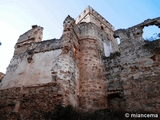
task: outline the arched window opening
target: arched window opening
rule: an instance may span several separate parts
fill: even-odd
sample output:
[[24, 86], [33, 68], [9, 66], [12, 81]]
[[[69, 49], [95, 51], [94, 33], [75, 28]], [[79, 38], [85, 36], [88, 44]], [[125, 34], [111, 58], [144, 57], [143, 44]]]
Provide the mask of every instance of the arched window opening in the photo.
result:
[[144, 27], [143, 32], [143, 39], [149, 41], [153, 41], [159, 39], [160, 39], [160, 30], [157, 26], [153, 25], [153, 26]]

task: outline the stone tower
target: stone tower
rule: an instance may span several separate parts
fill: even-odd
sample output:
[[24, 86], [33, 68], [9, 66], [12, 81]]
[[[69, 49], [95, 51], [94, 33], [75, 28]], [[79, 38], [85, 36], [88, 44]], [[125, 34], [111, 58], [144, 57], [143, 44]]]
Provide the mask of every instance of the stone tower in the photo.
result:
[[[6, 113], [15, 112], [20, 114], [24, 117], [32, 116], [30, 110], [34, 111], [38, 111], [39, 107], [45, 111], [49, 111], [53, 108], [58, 104], [64, 106], [71, 105], [83, 111], [93, 111], [109, 107], [107, 98], [105, 78], [104, 73], [105, 69], [103, 61], [104, 56], [109, 56], [113, 52], [118, 51], [118, 45], [116, 41], [113, 37], [113, 33], [114, 29], [111, 24], [107, 21], [94, 10], [89, 6], [83, 11], [83, 12], [76, 20], [69, 16], [67, 16], [63, 23], [63, 33], [60, 39], [54, 39], [41, 41], [42, 37], [43, 28], [34, 24], [30, 30], [20, 36], [15, 46], [14, 54], [7, 69], [6, 75], [3, 78], [0, 84], [0, 93], [6, 92], [8, 96], [9, 94], [9, 100], [3, 99], [0, 100], [0, 103], [10, 104], [8, 101], [14, 102], [15, 107]], [[3, 98], [5, 94], [0, 94], [0, 97]], [[16, 96], [16, 99], [12, 98], [11, 96]], [[37, 108], [34, 107], [36, 103]], [[27, 112], [23, 112], [26, 110], [27, 108]], [[0, 110], [4, 111], [3, 109]]]
[[103, 17], [91, 7], [89, 5], [76, 19], [76, 24], [79, 24], [83, 22], [89, 23], [89, 22], [93, 23], [97, 26], [107, 34], [107, 37], [102, 40], [104, 40], [104, 44], [105, 54], [107, 56], [109, 56], [111, 52], [113, 53], [117, 51], [119, 51], [117, 40], [113, 37], [114, 31], [115, 30], [113, 26]]
[[79, 39], [79, 91], [79, 105], [82, 109], [91, 110], [106, 108], [107, 106], [107, 95], [105, 91], [106, 87], [104, 77], [104, 71], [103, 56], [109, 56], [111, 52], [119, 51], [118, 50], [118, 46], [117, 42], [115, 38], [113, 38], [113, 33], [114, 29], [112, 25], [107, 21], [99, 14], [92, 8], [89, 5], [78, 17], [76, 20], [76, 24], [77, 24], [81, 32], [81, 35]]
[[69, 104], [75, 107], [79, 106], [78, 105], [78, 99], [77, 101], [78, 92], [78, 86], [79, 70], [77, 66], [77, 57], [76, 48], [78, 48], [78, 40], [75, 36], [77, 35], [74, 33], [74, 29], [75, 21], [72, 17], [68, 16], [67, 16], [63, 23], [63, 33], [61, 39], [61, 49], [62, 51], [59, 56], [58, 56], [54, 59], [51, 71], [52, 77], [52, 81], [54, 81], [60, 85], [62, 89], [61, 89], [63, 96], [63, 100], [62, 105], [66, 106], [67, 105]]
[[42, 40], [43, 33], [41, 32], [43, 32], [43, 28], [39, 26], [35, 25], [33, 25], [31, 30], [27, 31], [27, 32], [20, 36], [15, 46], [15, 49], [14, 54], [16, 55], [22, 53], [27, 50], [29, 46], [30, 46], [35, 42], [41, 42]]
[[[63, 32], [60, 39], [53, 39], [41, 41], [42, 37], [43, 28], [36, 25], [32, 26], [32, 29], [21, 35], [16, 43], [13, 57], [10, 62], [5, 75], [0, 72], [0, 113], [1, 119], [44, 119], [45, 114], [52, 113], [56, 105], [60, 105], [65, 106], [70, 105], [83, 111], [94, 111], [102, 109], [109, 108], [116, 110], [124, 110], [128, 112], [133, 112], [140, 113], [139, 111], [144, 110], [145, 112], [158, 113], [160, 112], [159, 103], [160, 79], [160, 40], [156, 40], [151, 42], [147, 42], [142, 37], [144, 26], [155, 25], [160, 26], [160, 18], [150, 19], [128, 29], [121, 29], [114, 31], [114, 27], [92, 8], [89, 5], [78, 17], [76, 20], [69, 16], [67, 16], [63, 23]], [[118, 46], [116, 39], [113, 37], [119, 37], [122, 43]]]

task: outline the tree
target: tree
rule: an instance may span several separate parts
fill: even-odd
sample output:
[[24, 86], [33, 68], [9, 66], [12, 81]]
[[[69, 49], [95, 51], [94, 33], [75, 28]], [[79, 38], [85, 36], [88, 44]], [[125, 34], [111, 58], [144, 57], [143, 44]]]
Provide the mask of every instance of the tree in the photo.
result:
[[155, 33], [151, 36], [153, 37], [147, 38], [145, 39], [149, 41], [153, 41], [159, 39], [160, 39], [160, 33]]

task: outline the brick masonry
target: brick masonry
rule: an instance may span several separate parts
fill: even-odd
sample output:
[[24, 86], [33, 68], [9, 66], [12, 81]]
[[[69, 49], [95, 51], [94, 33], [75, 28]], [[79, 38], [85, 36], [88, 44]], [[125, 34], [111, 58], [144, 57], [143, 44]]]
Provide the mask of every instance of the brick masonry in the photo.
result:
[[63, 93], [63, 87], [62, 87], [58, 84], [54, 82], [50, 82], [52, 83], [49, 83], [41, 85], [32, 86], [14, 87], [10, 89], [5, 89], [0, 91], [0, 115], [2, 120], [15, 119], [21, 118], [26, 119], [39, 119], [44, 118], [44, 113], [53, 109], [55, 105], [62, 104], [63, 104], [65, 93]]
[[[7, 69], [6, 75], [5, 75], [0, 83], [0, 115], [2, 119], [44, 119], [44, 114], [52, 110], [54, 106], [59, 104], [63, 106], [71, 105], [75, 108], [81, 111], [93, 111], [101, 109], [110, 108], [116, 110], [135, 112], [142, 111], [160, 113], [160, 105], [159, 100], [160, 92], [160, 80], [159, 82], [160, 74], [160, 40], [149, 42], [145, 41], [142, 37], [144, 26], [155, 25], [160, 27], [160, 18], [150, 19], [143, 22], [142, 23], [127, 29], [121, 29], [114, 31], [113, 27], [100, 16], [100, 22], [104, 21], [103, 25], [109, 25], [110, 31], [102, 29], [98, 22], [94, 17], [94, 23], [83, 20], [80, 22], [75, 21], [72, 17], [67, 16], [63, 23], [63, 33], [60, 39], [54, 39], [43, 41], [41, 41], [43, 28], [39, 26], [34, 25], [31, 30], [20, 36], [15, 46], [15, 50], [14, 55]], [[120, 38], [121, 42], [118, 46], [114, 39], [118, 37]], [[94, 12], [94, 15], [100, 15], [96, 13], [89, 7], [89, 12]], [[109, 51], [106, 56], [104, 48], [111, 51]]]
[[121, 42], [119, 46], [120, 51], [117, 53], [113, 54], [109, 57], [104, 60], [106, 68], [106, 74], [105, 72], [106, 80], [108, 86], [107, 90], [109, 94], [108, 97], [110, 104], [111, 102], [110, 107], [112, 107], [115, 109], [124, 109], [128, 111], [141, 111], [160, 112], [160, 105], [158, 101], [160, 100], [160, 86], [160, 78], [159, 80], [160, 74], [160, 40], [152, 41], [153, 42], [146, 41], [142, 38], [143, 30], [144, 26], [148, 26], [154, 24], [160, 27], [160, 18], [154, 18], [156, 19], [151, 19], [147, 20], [140, 24], [127, 29], [120, 29], [115, 31], [115, 37], [119, 37], [121, 40]]

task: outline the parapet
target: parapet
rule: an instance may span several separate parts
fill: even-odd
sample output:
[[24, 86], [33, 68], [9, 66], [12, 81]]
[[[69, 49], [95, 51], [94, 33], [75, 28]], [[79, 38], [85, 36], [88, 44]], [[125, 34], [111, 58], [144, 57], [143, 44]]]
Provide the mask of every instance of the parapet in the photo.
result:
[[148, 19], [143, 22], [139, 24], [134, 26], [127, 29], [119, 29], [114, 32], [114, 37], [116, 38], [118, 37], [122, 40], [120, 41], [128, 40], [132, 41], [132, 39], [138, 38], [142, 38], [138, 40], [143, 41], [145, 40], [142, 39], [143, 29], [143, 28], [149, 26], [154, 25], [160, 28], [160, 17], [159, 17], [152, 19]]
[[[111, 30], [114, 30], [114, 27], [104, 18], [96, 11], [91, 7], [89, 5], [76, 19], [76, 24], [78, 24], [82, 22], [95, 22], [91, 17], [95, 17], [93, 18], [97, 21], [96, 22], [100, 22], [100, 24], [104, 24], [105, 26], [106, 27]], [[86, 18], [89, 17], [88, 19]]]
[[40, 42], [42, 40], [42, 36], [43, 32], [42, 34], [43, 29], [44, 28], [36, 25], [33, 25], [31, 30], [28, 31], [22, 35], [20, 35], [20, 36], [17, 43], [20, 43], [29, 41]]
[[98, 25], [98, 28], [104, 31], [107, 35], [108, 36], [104, 39], [107, 41], [110, 41], [112, 45], [112, 52], [119, 51], [118, 47], [118, 43], [116, 39], [113, 37], [114, 31], [115, 30], [113, 26], [104, 18], [97, 12], [91, 7], [89, 5], [76, 19], [76, 24], [82, 24], [83, 22], [90, 23], [88, 22], [94, 23], [97, 27]]
[[83, 22], [88, 22], [86, 23], [91, 22], [95, 24], [101, 29], [105, 31], [105, 32], [109, 34], [113, 32], [114, 31], [114, 27], [104, 18], [97, 12], [91, 7], [89, 5], [76, 19], [76, 24], [79, 24]]
[[158, 26], [160, 29], [160, 17], [156, 17], [158, 18], [143, 20], [145, 21], [141, 23], [130, 28], [140, 27], [144, 27], [147, 26], [154, 25]]

